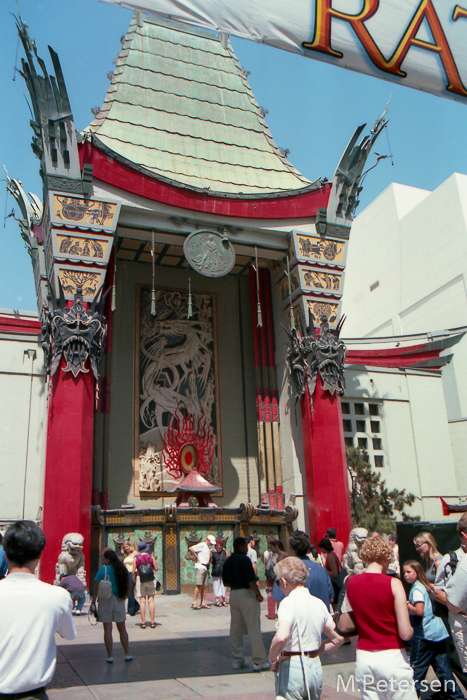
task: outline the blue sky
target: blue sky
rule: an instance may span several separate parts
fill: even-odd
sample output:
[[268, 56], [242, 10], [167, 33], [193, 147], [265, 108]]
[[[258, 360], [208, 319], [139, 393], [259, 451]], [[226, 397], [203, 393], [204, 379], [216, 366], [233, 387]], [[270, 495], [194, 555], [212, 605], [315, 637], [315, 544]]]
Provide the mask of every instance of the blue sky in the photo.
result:
[[[320, 176], [331, 178], [340, 157], [355, 127], [366, 122], [369, 128], [383, 111], [390, 95], [389, 126], [376, 143], [375, 151], [393, 156], [383, 161], [366, 178], [360, 204], [360, 211], [393, 181], [432, 191], [454, 172], [467, 173], [467, 105], [440, 98], [247, 41], [231, 39], [241, 65], [250, 73], [248, 78], [259, 105], [269, 111], [266, 118], [277, 145], [290, 150], [289, 158], [304, 175], [313, 180]], [[47, 45], [59, 54], [77, 129], [82, 130], [92, 119], [91, 108], [102, 104], [109, 81], [107, 75], [120, 48], [120, 37], [126, 33], [132, 14], [130, 10], [92, 0], [20, 0], [20, 12], [37, 44], [39, 54], [51, 69]], [[41, 182], [38, 174], [39, 162], [30, 149], [32, 131], [29, 125], [30, 115], [24, 81], [14, 68], [20, 66], [22, 49], [18, 42], [14, 18], [19, 6], [12, 0], [4, 0], [0, 9], [2, 39], [0, 47], [2, 105], [0, 112], [0, 166], [5, 166], [10, 176], [22, 181], [24, 189], [41, 196]], [[36, 304], [32, 268], [16, 223], [12, 218], [2, 219], [16, 206], [3, 181], [0, 190], [1, 233], [0, 284], [0, 309], [36, 310]], [[376, 159], [372, 156], [367, 165], [372, 166]]]

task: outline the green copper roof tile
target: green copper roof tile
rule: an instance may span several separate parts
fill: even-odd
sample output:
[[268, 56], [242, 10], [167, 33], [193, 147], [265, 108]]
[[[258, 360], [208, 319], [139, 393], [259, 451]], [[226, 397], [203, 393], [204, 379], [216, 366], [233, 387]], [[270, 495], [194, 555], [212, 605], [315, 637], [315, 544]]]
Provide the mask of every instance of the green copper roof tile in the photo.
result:
[[129, 162], [155, 176], [169, 179], [189, 187], [205, 188], [213, 192], [237, 195], [295, 191], [311, 185], [283, 156], [275, 144], [239, 64], [230, 46], [225, 49], [217, 36], [206, 31], [188, 28], [178, 24], [145, 18], [139, 27], [134, 17], [128, 32], [105, 100], [100, 112], [84, 132], [94, 136], [97, 143]]

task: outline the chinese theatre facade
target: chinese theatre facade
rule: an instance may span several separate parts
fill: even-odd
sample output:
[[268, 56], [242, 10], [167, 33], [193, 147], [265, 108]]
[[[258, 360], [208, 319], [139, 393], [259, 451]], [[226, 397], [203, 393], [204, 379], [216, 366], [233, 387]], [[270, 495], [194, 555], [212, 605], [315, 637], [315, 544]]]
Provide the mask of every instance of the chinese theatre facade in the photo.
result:
[[229, 549], [238, 534], [254, 534], [262, 552], [271, 533], [285, 540], [293, 523], [308, 528], [313, 541], [333, 525], [344, 540], [351, 526], [340, 400], [345, 347], [339, 339], [339, 310], [351, 219], [358, 200], [359, 182], [368, 152], [386, 122], [379, 120], [370, 136], [358, 141], [362, 128], [355, 131], [332, 180], [310, 182], [295, 169], [274, 142], [226, 36], [151, 19], [136, 13], [123, 43], [104, 104], [89, 127], [77, 135], [58, 57], [51, 51], [55, 77], [37, 74], [35, 49], [21, 20], [17, 23], [26, 56], [22, 70], [35, 107], [33, 149], [40, 160], [44, 199], [30, 202], [16, 179], [7, 184], [21, 207], [23, 234], [28, 240], [33, 262], [49, 385], [43, 525], [50, 545], [44, 554], [41, 577], [51, 581], [62, 538], [68, 532], [82, 532], [93, 567], [102, 546], [147, 539], [158, 556], [164, 591], [173, 594], [194, 581], [193, 566], [185, 559], [188, 547], [212, 534], [223, 537]]

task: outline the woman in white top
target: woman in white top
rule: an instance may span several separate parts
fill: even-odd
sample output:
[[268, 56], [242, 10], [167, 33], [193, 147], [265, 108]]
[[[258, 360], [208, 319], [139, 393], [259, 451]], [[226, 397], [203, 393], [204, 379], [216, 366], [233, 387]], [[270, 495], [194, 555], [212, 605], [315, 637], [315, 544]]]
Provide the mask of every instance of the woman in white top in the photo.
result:
[[[279, 665], [276, 681], [276, 696], [290, 700], [304, 699], [319, 700], [322, 686], [322, 671], [319, 654], [339, 647], [345, 640], [336, 633], [334, 623], [328, 609], [321, 600], [311, 595], [305, 585], [309, 572], [307, 567], [298, 557], [288, 557], [276, 564], [275, 571], [281, 589], [286, 597], [281, 603], [278, 612], [278, 626], [269, 651], [269, 659], [272, 665], [272, 670]], [[328, 636], [326, 643], [321, 641], [323, 632]]]
[[127, 611], [130, 616], [134, 616], [139, 610], [140, 606], [135, 597], [135, 583], [132, 578], [133, 565], [137, 554], [129, 539], [122, 544], [122, 552], [124, 556], [123, 562], [129, 573], [130, 584], [131, 586], [128, 598], [128, 604]]

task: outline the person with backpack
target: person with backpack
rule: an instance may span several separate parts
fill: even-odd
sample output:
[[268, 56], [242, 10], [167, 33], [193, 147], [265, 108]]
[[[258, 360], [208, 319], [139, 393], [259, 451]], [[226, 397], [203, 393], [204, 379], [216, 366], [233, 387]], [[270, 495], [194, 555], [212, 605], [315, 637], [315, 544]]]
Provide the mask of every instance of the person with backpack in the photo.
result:
[[136, 597], [139, 597], [141, 620], [141, 629], [146, 629], [145, 615], [146, 603], [147, 598], [150, 618], [150, 625], [151, 629], [155, 629], [155, 606], [154, 602], [155, 590], [155, 573], [159, 570], [154, 556], [150, 552], [150, 548], [147, 542], [141, 540], [138, 544], [138, 553], [134, 559], [132, 575], [133, 580], [136, 584]]
[[442, 686], [442, 692], [449, 695], [452, 700], [463, 700], [463, 694], [455, 678], [450, 665], [447, 643], [449, 636], [442, 620], [433, 614], [431, 599], [432, 587], [421, 564], [414, 560], [407, 560], [403, 566], [403, 573], [405, 581], [411, 586], [408, 602], [408, 608], [410, 619], [414, 632], [411, 642], [410, 664], [414, 672], [415, 687], [419, 698], [421, 693], [428, 686], [424, 682], [428, 671], [431, 665]]
[[[457, 524], [457, 531], [462, 545], [454, 551], [449, 551], [441, 560], [437, 572], [435, 583], [434, 597], [437, 604], [434, 611], [437, 615], [447, 604], [447, 599], [446, 595], [447, 589], [450, 585], [459, 564], [464, 558], [464, 556], [467, 551], [467, 513], [463, 513]], [[445, 611], [451, 631], [453, 640], [459, 657], [463, 672], [467, 674], [467, 616], [465, 610], [454, 611], [451, 606], [449, 611], [446, 606]], [[453, 596], [461, 583], [458, 577], [455, 585], [449, 593]]]
[[112, 548], [108, 547], [102, 553], [103, 564], [98, 571], [94, 580], [93, 593], [90, 608], [91, 613], [96, 611], [96, 600], [98, 604], [98, 620], [103, 623], [104, 633], [104, 642], [107, 654], [107, 663], [111, 664], [114, 662], [113, 655], [113, 644], [112, 633], [113, 621], [116, 625], [125, 656], [125, 662], [130, 662], [134, 657], [130, 654], [128, 633], [126, 629], [126, 607], [125, 603], [129, 593], [130, 585], [127, 571], [123, 563]]

